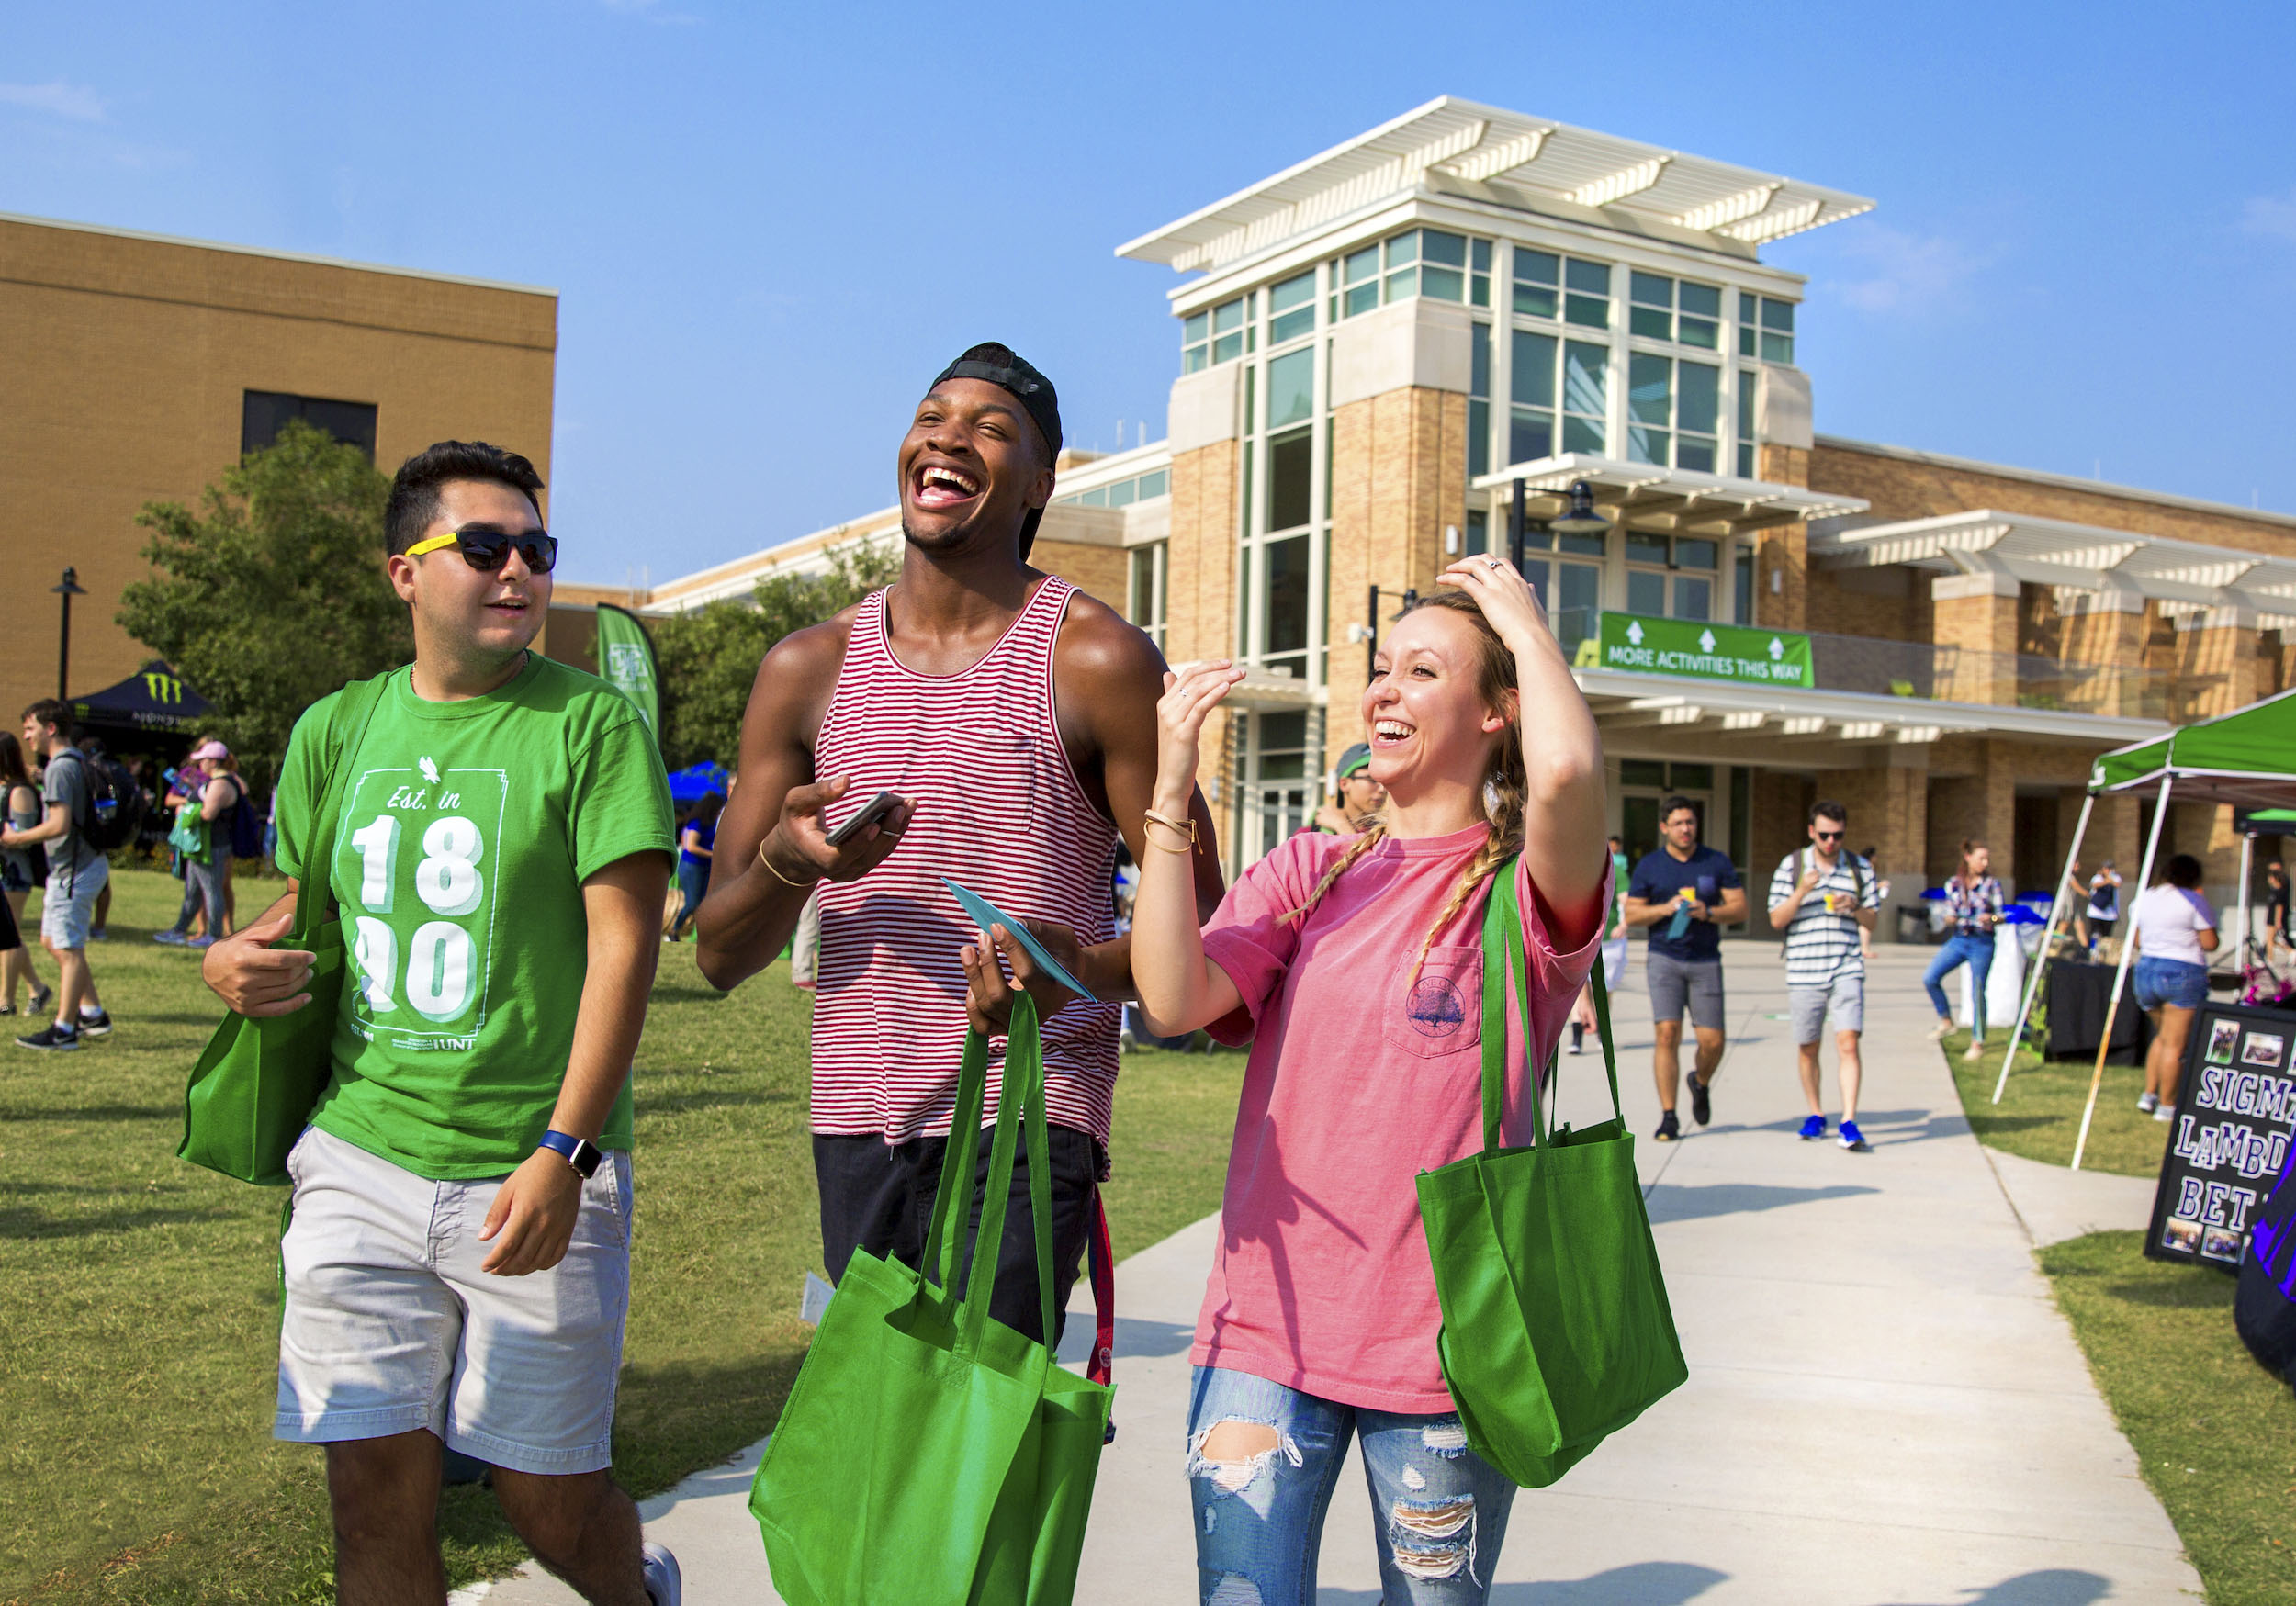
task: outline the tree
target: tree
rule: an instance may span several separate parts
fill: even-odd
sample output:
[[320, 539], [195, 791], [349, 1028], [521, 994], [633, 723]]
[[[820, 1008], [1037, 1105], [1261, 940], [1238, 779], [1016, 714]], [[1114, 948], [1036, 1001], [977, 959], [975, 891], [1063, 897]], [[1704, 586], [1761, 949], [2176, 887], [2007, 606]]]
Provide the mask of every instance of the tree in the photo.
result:
[[177, 502], [148, 502], [136, 521], [154, 533], [143, 553], [155, 573], [125, 588], [117, 622], [201, 691], [219, 712], [212, 725], [261, 782], [276, 773], [295, 721], [312, 702], [343, 686], [412, 659], [409, 611], [392, 591], [383, 568], [383, 515], [391, 482], [359, 451], [298, 420], [269, 447], [249, 454], [206, 489], [197, 511]]
[[832, 554], [827, 572], [812, 576], [776, 576], [758, 582], [749, 600], [716, 601], [690, 612], [648, 621], [660, 667], [665, 757], [672, 769], [709, 760], [731, 765], [737, 758], [742, 717], [758, 668], [768, 651], [785, 635], [829, 618], [895, 578], [901, 564], [898, 551], [856, 545]]

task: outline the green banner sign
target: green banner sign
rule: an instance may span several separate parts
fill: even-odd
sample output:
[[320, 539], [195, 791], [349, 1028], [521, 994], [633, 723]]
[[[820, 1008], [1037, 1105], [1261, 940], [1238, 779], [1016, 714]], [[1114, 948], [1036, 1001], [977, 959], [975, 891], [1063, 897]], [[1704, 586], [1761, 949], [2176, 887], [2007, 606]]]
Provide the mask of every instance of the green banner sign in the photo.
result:
[[649, 727], [659, 738], [659, 710], [657, 665], [651, 643], [636, 615], [620, 608], [601, 603], [597, 610], [596, 658], [600, 676], [625, 695], [638, 709]]
[[1674, 676], [1737, 683], [1807, 689], [1814, 686], [1811, 641], [1805, 634], [1605, 612], [1601, 615], [1598, 635], [1581, 643], [1576, 666]]

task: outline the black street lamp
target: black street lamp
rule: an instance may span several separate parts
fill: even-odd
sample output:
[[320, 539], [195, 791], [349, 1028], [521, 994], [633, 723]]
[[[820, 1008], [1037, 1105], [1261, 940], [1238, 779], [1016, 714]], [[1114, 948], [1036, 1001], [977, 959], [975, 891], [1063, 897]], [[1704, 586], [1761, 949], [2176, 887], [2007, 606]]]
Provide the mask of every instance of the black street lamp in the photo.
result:
[[51, 590], [61, 597], [59, 677], [57, 697], [60, 702], [68, 700], [68, 685], [72, 598], [88, 593], [77, 583], [75, 567], [67, 567], [62, 570], [62, 583]]

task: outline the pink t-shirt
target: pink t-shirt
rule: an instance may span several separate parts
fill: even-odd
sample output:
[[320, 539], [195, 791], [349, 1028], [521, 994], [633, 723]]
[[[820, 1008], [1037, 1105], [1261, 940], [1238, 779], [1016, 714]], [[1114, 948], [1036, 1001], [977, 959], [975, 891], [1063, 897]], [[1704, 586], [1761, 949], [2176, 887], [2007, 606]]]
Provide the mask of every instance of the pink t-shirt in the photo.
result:
[[[1380, 842], [1333, 886], [1305, 923], [1285, 921], [1352, 841], [1334, 836], [1297, 835], [1243, 873], [1204, 931], [1206, 955], [1235, 983], [1244, 1007], [1210, 1028], [1224, 1042], [1253, 1040], [1223, 1196], [1222, 1232], [1191, 1353], [1194, 1364], [1237, 1370], [1341, 1403], [1417, 1415], [1452, 1410], [1436, 1349], [1441, 1315], [1415, 1190], [1415, 1176], [1481, 1149], [1482, 924], [1489, 884], [1473, 894], [1430, 949], [1414, 984], [1411, 974], [1428, 929], [1488, 833], [1480, 825], [1440, 838]], [[1527, 1141], [1527, 1113], [1521, 1108], [1523, 1066], [1546, 1062], [1599, 948], [1599, 930], [1572, 954], [1557, 955], [1518, 863], [1532, 1002], [1528, 1041], [1511, 998], [1506, 1140]]]

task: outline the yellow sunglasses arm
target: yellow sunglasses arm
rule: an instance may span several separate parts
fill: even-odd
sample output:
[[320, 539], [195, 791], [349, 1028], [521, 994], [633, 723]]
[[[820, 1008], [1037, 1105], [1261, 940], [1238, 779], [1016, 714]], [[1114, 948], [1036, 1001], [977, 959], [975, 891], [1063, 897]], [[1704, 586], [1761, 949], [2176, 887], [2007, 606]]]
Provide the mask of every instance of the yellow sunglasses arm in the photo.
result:
[[457, 544], [460, 536], [453, 532], [445, 534], [430, 538], [416, 544], [408, 548], [404, 556], [414, 557]]

